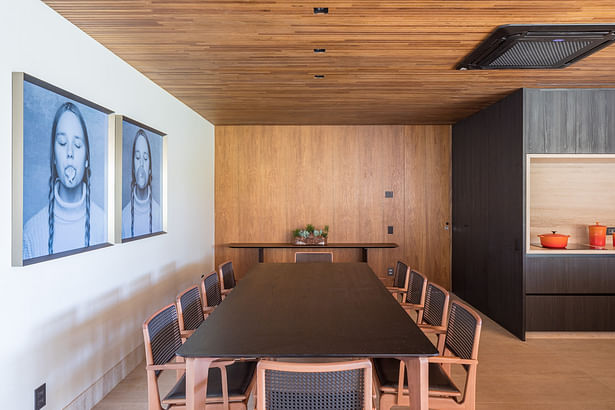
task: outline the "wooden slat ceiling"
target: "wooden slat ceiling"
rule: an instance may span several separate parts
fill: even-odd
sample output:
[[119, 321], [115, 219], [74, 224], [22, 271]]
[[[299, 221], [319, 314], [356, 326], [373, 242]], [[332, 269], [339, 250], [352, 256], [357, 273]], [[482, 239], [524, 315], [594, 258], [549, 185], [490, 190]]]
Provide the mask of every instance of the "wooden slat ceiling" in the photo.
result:
[[[480, 43], [496, 26], [504, 24], [575, 23], [615, 23], [614, 1], [575, 0], [488, 1], [484, 0], [378, 1], [369, 0], [302, 2], [289, 1], [125, 0], [44, 0], [47, 4], [148, 77], [216, 125], [231, 124], [440, 124], [453, 123], [481, 109], [520, 87], [615, 87], [615, 46], [608, 47], [564, 70], [455, 71], [454, 65]], [[315, 15], [312, 7], [329, 7], [329, 15]], [[314, 54], [313, 48], [326, 48], [326, 54]], [[325, 79], [315, 79], [314, 74], [325, 74]]]

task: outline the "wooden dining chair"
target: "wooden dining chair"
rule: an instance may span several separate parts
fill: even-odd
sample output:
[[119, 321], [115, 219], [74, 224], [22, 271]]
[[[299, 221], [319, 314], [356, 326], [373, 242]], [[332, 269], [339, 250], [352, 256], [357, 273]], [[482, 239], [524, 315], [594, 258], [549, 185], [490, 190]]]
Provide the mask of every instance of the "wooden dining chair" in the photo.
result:
[[200, 283], [202, 298], [203, 296], [203, 313], [205, 318], [221, 303], [223, 299], [221, 291], [219, 276], [217, 272], [213, 271], [206, 276], [202, 278]]
[[417, 313], [417, 321], [418, 323], [420, 311], [424, 308], [427, 284], [427, 278], [419, 272], [415, 270], [410, 270], [408, 290], [401, 304], [404, 309], [408, 312], [413, 311]]
[[400, 300], [399, 297], [403, 301], [405, 297], [408, 290], [409, 282], [409, 274], [410, 270], [408, 266], [404, 263], [400, 261], [397, 261], [394, 275], [393, 280], [393, 286], [387, 287], [388, 290], [395, 296], [398, 301]]
[[231, 292], [236, 285], [236, 280], [232, 263], [232, 261], [227, 261], [219, 265], [219, 279], [221, 286], [221, 291], [222, 295], [226, 295]]
[[[448, 291], [434, 283], [428, 282], [426, 289], [424, 308], [418, 311], [417, 325], [425, 334], [437, 334], [438, 345], [441, 339], [446, 334], [448, 314], [448, 307], [450, 296]], [[407, 307], [402, 305], [408, 311], [415, 311], [413, 307]]]
[[333, 263], [333, 256], [332, 252], [295, 252], [295, 263]]
[[[175, 304], [169, 304], [155, 313], [143, 323], [143, 327], [148, 393], [148, 410], [163, 410], [162, 405], [168, 405], [167, 409], [172, 408], [185, 408], [186, 401], [185, 364], [182, 358], [174, 354], [181, 345], [182, 341], [179, 328], [179, 321]], [[255, 373], [256, 363], [251, 361], [219, 360], [211, 363], [208, 375], [206, 399], [206, 405], [208, 410], [246, 409], [248, 400], [255, 382]], [[161, 372], [166, 370], [175, 370], [177, 374], [177, 382], [165, 396], [161, 399], [158, 382]]]
[[[449, 315], [446, 335], [438, 343], [439, 356], [428, 357], [429, 365], [428, 369], [429, 381], [429, 409], [474, 409], [475, 405], [477, 358], [482, 321], [480, 317], [473, 309], [458, 301], [452, 301]], [[379, 405], [381, 410], [388, 410], [394, 405], [408, 405], [407, 379], [405, 375], [404, 368], [399, 366], [399, 361], [394, 359], [384, 359], [376, 358], [374, 362], [376, 390], [379, 394]], [[451, 377], [451, 371], [452, 365], [458, 365], [465, 373], [465, 381], [463, 388], [459, 388]]]
[[195, 285], [181, 292], [176, 298], [176, 303], [178, 315], [178, 322], [181, 336], [184, 340], [191, 336], [192, 334], [204, 320], [204, 314], [198, 285]]
[[315, 363], [303, 363], [262, 360], [258, 363], [257, 372], [257, 410], [287, 409], [300, 410], [325, 410], [334, 409], [339, 410], [372, 409], [372, 364], [368, 359], [339, 362]]

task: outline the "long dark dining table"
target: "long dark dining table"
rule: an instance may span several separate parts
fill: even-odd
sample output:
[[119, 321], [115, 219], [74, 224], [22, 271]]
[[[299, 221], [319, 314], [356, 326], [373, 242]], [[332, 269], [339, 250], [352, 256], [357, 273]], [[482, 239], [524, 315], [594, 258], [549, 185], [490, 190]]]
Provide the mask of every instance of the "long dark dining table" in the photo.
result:
[[428, 357], [436, 355], [437, 350], [414, 323], [366, 263], [308, 263], [304, 264], [284, 263], [265, 263], [255, 265], [228, 296], [181, 347], [176, 353], [186, 359], [186, 392], [188, 409], [204, 409], [209, 364], [217, 358], [268, 358], [325, 357], [356, 358], [393, 357], [405, 361], [412, 409], [428, 409]]

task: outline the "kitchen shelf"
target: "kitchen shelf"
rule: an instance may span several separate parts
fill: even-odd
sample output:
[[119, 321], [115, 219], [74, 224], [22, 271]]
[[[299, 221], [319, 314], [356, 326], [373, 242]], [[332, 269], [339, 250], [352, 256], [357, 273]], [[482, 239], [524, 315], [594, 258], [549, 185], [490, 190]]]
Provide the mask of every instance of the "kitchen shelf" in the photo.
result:
[[531, 243], [527, 254], [545, 254], [552, 255], [561, 254], [592, 255], [615, 254], [615, 249], [610, 243], [603, 249], [598, 249], [592, 248], [588, 245], [572, 243], [569, 243], [567, 247], [563, 249], [547, 248], [543, 247], [538, 243]]

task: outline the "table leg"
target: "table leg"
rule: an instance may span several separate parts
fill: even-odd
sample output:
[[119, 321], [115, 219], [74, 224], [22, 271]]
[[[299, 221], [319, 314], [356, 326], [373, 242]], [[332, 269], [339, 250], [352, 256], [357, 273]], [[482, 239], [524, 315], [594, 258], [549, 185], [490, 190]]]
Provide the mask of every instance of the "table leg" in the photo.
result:
[[410, 405], [410, 410], [427, 410], [429, 402], [428, 397], [429, 392], [428, 367], [428, 357], [407, 357], [402, 359], [405, 362], [408, 382]]
[[264, 263], [264, 250], [261, 246], [261, 248], [258, 248], [258, 262], [260, 263]]
[[186, 357], [186, 408], [189, 410], [204, 410], [205, 408], [208, 372], [210, 364], [216, 359], [212, 358], [206, 358]]
[[368, 248], [362, 248], [362, 262], [367, 263], [368, 261]]

